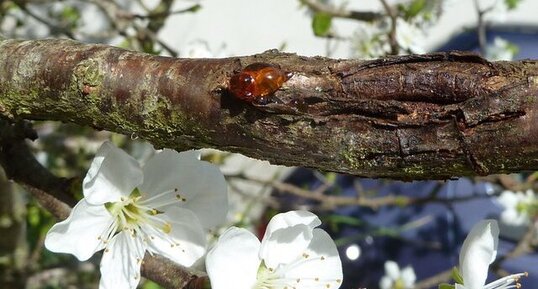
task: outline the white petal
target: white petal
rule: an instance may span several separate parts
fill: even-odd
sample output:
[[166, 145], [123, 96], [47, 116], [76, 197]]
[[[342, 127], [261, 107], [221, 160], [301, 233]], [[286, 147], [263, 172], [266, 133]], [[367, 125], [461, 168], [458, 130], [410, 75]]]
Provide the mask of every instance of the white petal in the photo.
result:
[[464, 284], [467, 289], [481, 289], [484, 285], [487, 277], [489, 265], [496, 259], [499, 230], [496, 220], [482, 220], [473, 227], [464, 242], [460, 254], [460, 271], [464, 280]]
[[118, 234], [113, 238], [104, 252], [101, 262], [101, 277], [99, 289], [135, 289], [140, 281], [140, 268], [145, 251], [145, 247], [142, 241], [139, 237], [134, 237], [125, 231]]
[[99, 238], [112, 224], [114, 220], [108, 211], [101, 205], [90, 205], [83, 198], [72, 210], [68, 218], [61, 222], [54, 225], [47, 234], [45, 241], [45, 247], [51, 251], [61, 253], [70, 253], [74, 255], [81, 261], [88, 260], [95, 252], [104, 248], [103, 244]]
[[393, 280], [389, 277], [385, 275], [380, 280], [379, 285], [380, 289], [390, 289], [392, 288]]
[[98, 151], [91, 165], [83, 182], [83, 193], [88, 203], [93, 204], [103, 204], [107, 202], [111, 202], [118, 201], [121, 196], [126, 196], [130, 195], [134, 188], [138, 186], [142, 181], [142, 171], [138, 163], [131, 157], [122, 150], [117, 148], [109, 142], [105, 142]]
[[527, 202], [533, 202], [535, 200], [534, 191], [532, 189], [528, 189], [525, 193], [523, 197], [524, 201]]
[[403, 281], [406, 289], [407, 288], [413, 288], [416, 280], [416, 276], [413, 268], [409, 266], [406, 266], [401, 272], [401, 278]]
[[389, 260], [385, 262], [384, 266], [386, 275], [390, 277], [392, 280], [396, 280], [399, 279], [400, 275], [400, 270], [398, 265], [396, 262]]
[[337, 288], [341, 285], [343, 276], [341, 260], [334, 242], [330, 236], [323, 229], [314, 229], [312, 241], [305, 251], [301, 252], [300, 257], [280, 270], [284, 270], [284, 276], [288, 279], [294, 280], [299, 288]]
[[503, 191], [499, 197], [497, 199], [498, 201], [503, 207], [508, 208], [515, 208], [517, 205], [519, 201], [519, 199], [515, 193], [511, 191]]
[[[194, 151], [183, 152], [179, 153], [172, 150], [165, 149], [150, 159], [144, 167], [144, 181], [140, 188], [142, 192], [147, 192], [149, 197], [165, 192], [170, 191], [173, 198], [177, 195], [185, 199], [183, 206], [194, 212], [198, 217], [204, 228], [212, 228], [224, 221], [228, 210], [227, 189], [227, 185], [223, 175], [217, 167], [207, 162], [199, 160], [199, 153]], [[179, 189], [175, 193], [174, 189]]]
[[245, 229], [235, 227], [231, 227], [223, 233], [215, 246], [208, 253], [206, 259], [206, 268], [211, 284], [211, 289], [252, 289], [256, 282], [258, 269], [260, 265], [261, 261], [258, 257], [258, 251], [261, 244], [254, 235]]
[[503, 223], [514, 226], [519, 226], [527, 224], [529, 221], [528, 215], [519, 213], [515, 208], [511, 208], [509, 209], [505, 209], [501, 214], [500, 218]]
[[289, 211], [289, 212], [277, 214], [270, 220], [263, 238], [260, 250], [260, 258], [263, 259], [268, 267], [274, 268], [280, 263], [287, 263], [296, 258], [307, 247], [311, 240], [312, 236], [312, 230], [322, 223], [315, 214], [307, 211]]
[[259, 257], [264, 260], [266, 266], [273, 269], [277, 268], [280, 264], [286, 264], [300, 257], [312, 240], [313, 237], [312, 232], [312, 228], [304, 224], [300, 224], [292, 227], [279, 229], [272, 233], [270, 238], [265, 238], [262, 240]]
[[206, 250], [206, 235], [196, 215], [189, 210], [178, 207], [171, 207], [162, 215], [156, 215], [171, 225], [171, 229], [169, 233], [165, 233], [161, 228], [156, 228], [148, 225], [144, 225], [142, 230], [153, 237], [148, 242], [150, 252], [162, 255], [177, 263], [188, 267], [192, 265], [204, 255]]
[[279, 229], [291, 227], [299, 224], [303, 224], [308, 226], [312, 229], [322, 224], [318, 217], [314, 214], [310, 212], [306, 211], [296, 210], [298, 211], [290, 211], [285, 213], [281, 213], [274, 216], [270, 221], [267, 227], [266, 232], [264, 238], [270, 238], [271, 233]]

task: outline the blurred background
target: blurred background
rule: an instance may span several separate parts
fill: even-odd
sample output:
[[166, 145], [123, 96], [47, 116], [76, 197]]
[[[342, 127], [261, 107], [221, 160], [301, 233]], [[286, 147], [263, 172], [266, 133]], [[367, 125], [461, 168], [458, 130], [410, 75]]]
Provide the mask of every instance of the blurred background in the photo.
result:
[[[272, 48], [308, 56], [320, 55], [336, 58], [375, 58], [389, 55], [454, 50], [474, 51], [491, 60], [538, 59], [538, 1], [532, 0], [279, 0], [136, 0], [109, 0], [60, 1], [20, 0], [16, 1], [0, 1], [0, 31], [6, 38], [69, 38], [88, 43], [107, 43], [128, 49], [175, 57], [222, 57], [256, 54]], [[536, 172], [442, 181], [406, 182], [368, 179], [300, 168], [281, 167], [235, 154], [204, 149], [204, 159], [220, 166], [228, 181], [231, 206], [227, 224], [246, 227], [263, 236], [264, 225], [275, 213], [292, 209], [307, 209], [317, 213], [337, 244], [343, 261], [345, 278], [342, 288], [376, 288], [387, 289], [436, 288], [440, 282], [450, 282], [450, 269], [457, 264], [460, 247], [470, 228], [483, 217], [500, 220], [501, 236], [498, 259], [490, 268], [490, 280], [511, 273], [528, 271], [530, 276], [520, 281], [525, 288], [536, 288], [538, 284], [538, 206]], [[44, 236], [56, 220], [38, 205], [23, 189], [0, 173], [0, 288], [97, 288], [100, 256], [81, 263], [71, 256], [48, 252], [43, 246]], [[125, 136], [57, 122], [33, 122], [39, 138], [29, 143], [37, 160], [57, 176], [83, 178], [94, 154], [103, 141], [110, 139], [143, 163], [152, 153], [152, 146], [134, 135]], [[385, 267], [393, 261], [403, 274], [387, 274]], [[146, 289], [161, 288], [153, 282], [145, 281], [139, 287]]]

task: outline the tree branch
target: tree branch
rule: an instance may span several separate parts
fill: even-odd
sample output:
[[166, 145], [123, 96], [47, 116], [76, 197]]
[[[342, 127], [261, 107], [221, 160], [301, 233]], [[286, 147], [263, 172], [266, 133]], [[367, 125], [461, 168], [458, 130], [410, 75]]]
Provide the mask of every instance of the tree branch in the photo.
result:
[[[210, 147], [231, 151], [285, 165], [297, 165], [370, 177], [388, 177], [402, 179], [440, 179], [468, 175], [480, 175], [538, 169], [538, 103], [538, 61], [502, 62], [488, 62], [475, 55], [455, 52], [394, 57], [370, 61], [352, 60], [336, 60], [318, 57], [311, 58], [271, 51], [252, 56], [221, 59], [179, 59], [147, 55], [102, 45], [87, 45], [67, 40], [16, 41], [7, 40], [0, 42], [0, 114], [9, 118], [60, 120], [141, 137], [157, 146], [179, 149]], [[231, 96], [227, 89], [230, 77], [252, 62], [268, 62], [294, 75], [265, 102], [246, 103]]]

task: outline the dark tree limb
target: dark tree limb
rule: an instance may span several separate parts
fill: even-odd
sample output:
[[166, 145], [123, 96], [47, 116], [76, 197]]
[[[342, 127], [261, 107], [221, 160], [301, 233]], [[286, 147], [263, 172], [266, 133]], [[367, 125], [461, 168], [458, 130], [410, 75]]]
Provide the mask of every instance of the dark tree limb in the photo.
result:
[[[336, 60], [318, 57], [311, 58], [269, 51], [259, 55], [221, 59], [179, 59], [153, 56], [102, 45], [87, 45], [67, 40], [20, 41], [6, 40], [0, 43], [0, 114], [11, 119], [42, 119], [69, 122], [141, 137], [160, 147], [180, 149], [211, 147], [241, 153], [278, 164], [297, 165], [370, 177], [388, 177], [400, 179], [437, 179], [538, 169], [538, 122], [538, 61], [488, 62], [477, 56], [458, 52], [394, 57], [370, 61], [352, 60]], [[227, 92], [228, 81], [233, 74], [252, 62], [265, 62], [277, 65], [294, 75], [264, 103], [247, 103], [236, 99]]]

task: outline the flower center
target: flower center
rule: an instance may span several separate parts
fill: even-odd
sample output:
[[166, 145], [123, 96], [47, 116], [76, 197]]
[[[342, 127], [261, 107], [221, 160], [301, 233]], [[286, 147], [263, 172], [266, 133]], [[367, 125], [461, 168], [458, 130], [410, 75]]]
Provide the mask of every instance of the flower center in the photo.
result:
[[406, 289], [405, 283], [403, 279], [401, 277], [396, 280], [395, 281], [392, 287], [392, 289]]
[[538, 201], [533, 201], [529, 202], [519, 202], [516, 206], [517, 213], [518, 212], [522, 214], [526, 214], [530, 217], [532, 218], [533, 216], [538, 215]]
[[283, 285], [285, 286], [287, 284], [283, 284], [275, 270], [266, 267], [263, 261], [258, 270], [257, 277], [257, 281], [254, 287], [254, 289], [268, 289], [279, 288], [278, 285]]
[[133, 235], [140, 234], [141, 232], [140, 227], [145, 224], [150, 225], [161, 230], [162, 231], [167, 234], [171, 231], [171, 225], [167, 222], [163, 221], [153, 216], [164, 213], [154, 208], [151, 208], [145, 205], [146, 202], [141, 201], [142, 195], [138, 188], [135, 188], [128, 197], [121, 197], [120, 201], [116, 202], [111, 202], [105, 203], [105, 207], [113, 217], [114, 221], [113, 228], [115, 229], [108, 233], [108, 239], [117, 233], [124, 230], [128, 231]]

